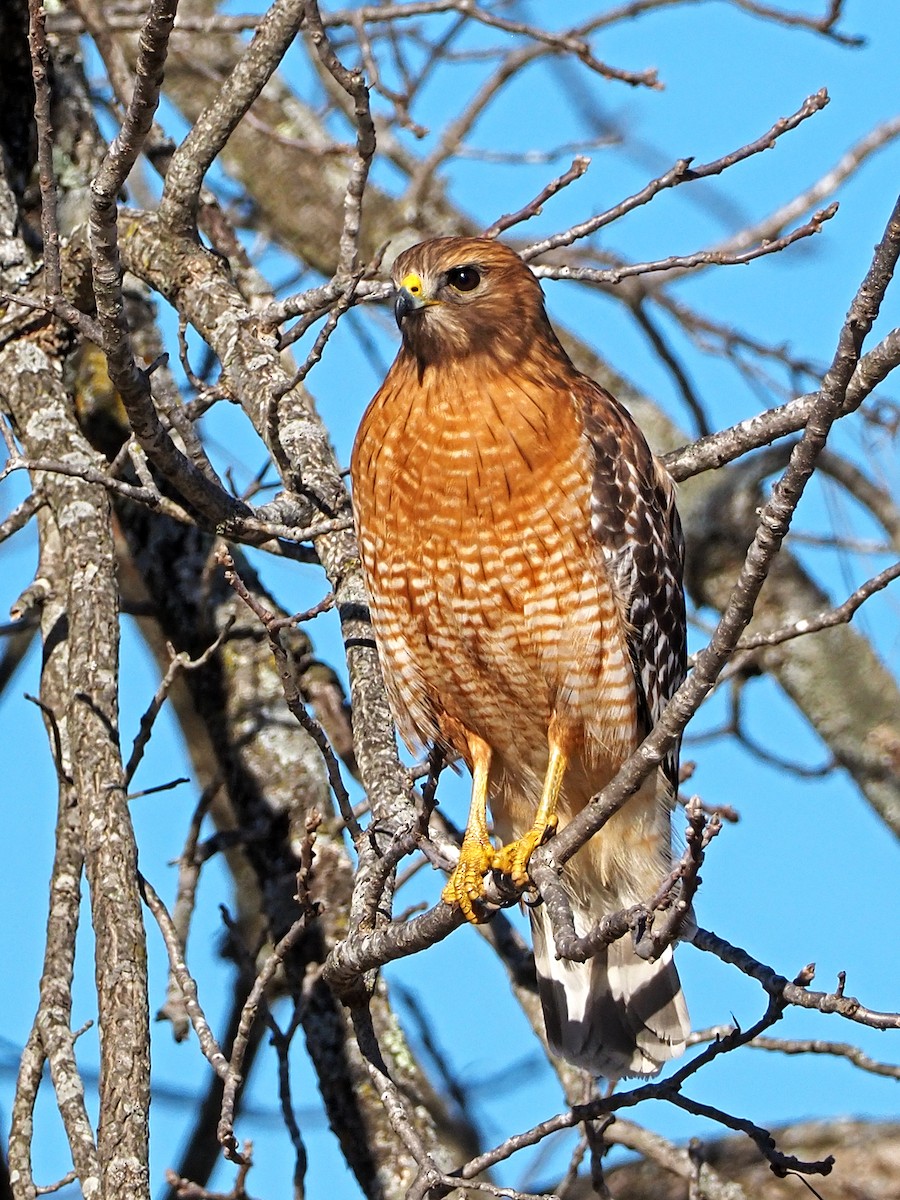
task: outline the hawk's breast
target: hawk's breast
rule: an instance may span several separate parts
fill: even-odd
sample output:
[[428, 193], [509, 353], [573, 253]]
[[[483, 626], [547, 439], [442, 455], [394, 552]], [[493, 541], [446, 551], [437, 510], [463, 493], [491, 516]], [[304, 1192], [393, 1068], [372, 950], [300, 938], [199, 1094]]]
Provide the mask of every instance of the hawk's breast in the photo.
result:
[[399, 377], [396, 365], [363, 419], [353, 456], [354, 500], [362, 555], [383, 668], [398, 724], [408, 741], [430, 742], [459, 725], [483, 738], [507, 761], [545, 761], [548, 725], [554, 718], [587, 756], [621, 760], [632, 748], [636, 730], [634, 682], [619, 609], [590, 527], [591, 463], [573, 397], [501, 375], [472, 387], [435, 386], [435, 380]]

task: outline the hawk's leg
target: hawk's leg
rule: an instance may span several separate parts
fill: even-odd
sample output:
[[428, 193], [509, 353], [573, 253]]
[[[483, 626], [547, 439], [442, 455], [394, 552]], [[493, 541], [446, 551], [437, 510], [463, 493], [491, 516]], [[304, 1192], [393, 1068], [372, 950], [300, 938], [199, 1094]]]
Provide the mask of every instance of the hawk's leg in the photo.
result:
[[515, 841], [504, 846], [494, 854], [492, 865], [493, 869], [510, 876], [516, 886], [523, 890], [530, 885], [527, 869], [528, 862], [532, 854], [555, 829], [558, 821], [556, 809], [559, 795], [568, 760], [568, 756], [563, 748], [551, 741], [549, 760], [540, 800], [531, 829]]
[[467, 920], [479, 924], [487, 918], [474, 907], [484, 894], [484, 877], [491, 867], [494, 853], [487, 826], [487, 799], [491, 749], [482, 739], [470, 734], [467, 739], [472, 762], [473, 786], [472, 799], [458, 864], [443, 890], [442, 897], [447, 904], [458, 904]]

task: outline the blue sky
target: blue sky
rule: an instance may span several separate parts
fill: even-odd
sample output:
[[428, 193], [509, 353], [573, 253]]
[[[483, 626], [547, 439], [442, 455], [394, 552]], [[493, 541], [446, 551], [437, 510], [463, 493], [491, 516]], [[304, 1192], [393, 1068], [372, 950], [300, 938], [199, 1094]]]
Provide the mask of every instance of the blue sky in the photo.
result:
[[[775, 29], [724, 3], [674, 7], [612, 30], [594, 45], [599, 58], [630, 68], [658, 67], [665, 91], [633, 90], [572, 68], [596, 108], [627, 135], [626, 147], [597, 149], [587, 176], [551, 202], [526, 236], [551, 231], [612, 204], [685, 155], [712, 159], [754, 138], [823, 85], [833, 97], [830, 106], [771, 150], [713, 182], [673, 192], [604, 233], [604, 245], [635, 258], [688, 252], [716, 242], [746, 220], [758, 219], [828, 170], [851, 143], [898, 111], [896, 48], [900, 41], [899, 6], [850, 2], [842, 28], [869, 37], [863, 49], [842, 48], [801, 30]], [[736, 806], [742, 822], [726, 828], [710, 850], [697, 919], [789, 976], [814, 959], [825, 989], [846, 969], [849, 990], [873, 1008], [896, 1009], [900, 1003], [900, 967], [881, 920], [887, 896], [896, 899], [897, 847], [844, 775], [804, 781], [773, 769], [728, 742], [687, 746], [698, 767], [692, 786], [711, 802]], [[842, 320], [887, 219], [900, 177], [900, 148], [894, 143], [872, 158], [839, 193], [841, 212], [814, 241], [744, 267], [713, 269], [680, 284], [678, 298], [824, 365], [831, 357]], [[489, 1139], [500, 1139], [559, 1108], [559, 1092], [508, 995], [505, 979], [475, 932], [466, 928], [422, 957], [390, 968], [387, 979], [414, 992], [451, 1064], [474, 1086], [474, 1104]], [[27, 1036], [37, 998], [56, 797], [55, 779], [38, 711], [22, 697], [38, 690], [39, 655], [34, 649], [0, 703], [0, 748], [6, 776], [0, 893], [8, 919], [0, 925], [0, 958], [9, 974], [0, 1015], [0, 1113], [8, 1120], [18, 1052]], [[838, 1060], [789, 1058], [742, 1050], [694, 1079], [689, 1094], [766, 1124], [825, 1115], [897, 1116], [895, 1088]], [[618, 302], [566, 283], [546, 286], [550, 309], [687, 427], [690, 423], [670, 378]], [[561, 91], [570, 78], [541, 69], [526, 75], [474, 130], [469, 143], [480, 150], [545, 148], [582, 139], [591, 132]], [[379, 383], [378, 368], [358, 347], [348, 323], [339, 330], [309, 382], [344, 463], [363, 407]], [[153, 1179], [157, 1190], [192, 1114], [190, 1097], [207, 1070], [193, 1043], [175, 1047], [165, 1026], [154, 1033]], [[484, 223], [521, 205], [570, 160], [516, 167], [469, 159], [452, 162], [446, 174], [455, 200]], [[765, 1005], [758, 986], [689, 947], [679, 950], [680, 967], [695, 1026], [756, 1019]], [[257, 1163], [248, 1186], [265, 1197], [283, 1190], [291, 1170], [290, 1147], [276, 1113], [274, 1064], [270, 1055], [259, 1064], [239, 1136], [254, 1137]], [[196, 794], [186, 787], [133, 803], [143, 869], [166, 898], [175, 894], [172, 868]], [[294, 1050], [295, 1096], [309, 1150], [308, 1196], [346, 1200], [359, 1195], [326, 1130], [301, 1044]], [[204, 870], [190, 956], [209, 1016], [222, 1018], [229, 972], [217, 959], [219, 901], [228, 902], [229, 882], [214, 862]], [[755, 736], [780, 753], [812, 765], [823, 760], [824, 748], [773, 684], [761, 679], [749, 688], [749, 716]], [[699, 354], [668, 326], [715, 426], [737, 421], [766, 403], [718, 360]], [[155, 686], [154, 668], [129, 621], [123, 623], [123, 744], [127, 749]], [[814, 1014], [793, 1012], [774, 1033], [854, 1041], [876, 1057], [898, 1061], [897, 1040]], [[305, 609], [328, 590], [318, 569], [261, 561], [265, 580], [288, 610]], [[414, 116], [436, 129], [467, 99], [478, 69], [472, 66], [437, 77]], [[146, 787], [189, 772], [174, 724], [165, 713], [135, 784]], [[870, 560], [800, 551], [837, 600], [874, 570]], [[42, 1183], [64, 1174], [70, 1164], [47, 1092], [39, 1105], [38, 1158]], [[32, 532], [3, 545], [3, 600], [7, 608], [30, 580], [36, 554]], [[835, 443], [884, 483], [897, 482], [892, 447], [841, 429]], [[208, 424], [216, 446], [243, 445], [237, 469], [252, 474], [260, 462], [241, 416], [232, 410]], [[873, 605], [866, 628], [895, 672], [900, 667], [896, 599]], [[74, 1017], [76, 1026], [94, 1015], [91, 952], [85, 913]], [[659, 1105], [635, 1115], [671, 1137], [710, 1133], [702, 1123]], [[838, 501], [816, 488], [797, 518], [807, 530], [826, 530]], [[579, 1], [554, 6], [534, 0], [532, 20], [577, 20], [594, 6]], [[341, 652], [335, 626], [323, 617], [313, 630], [319, 655], [337, 666]], [[151, 928], [152, 1011], [164, 1000], [165, 965], [159, 938]], [[436, 899], [441, 881], [428, 870], [417, 875], [398, 904]], [[464, 819], [468, 781], [444, 779], [441, 800], [458, 822]], [[397, 340], [387, 318], [367, 318], [381, 360], [389, 362]], [[528, 1186], [552, 1181], [567, 1157], [569, 1142], [538, 1164]], [[842, 532], [873, 536], [849, 506], [836, 509]], [[88, 1073], [98, 1061], [94, 1031], [79, 1041], [79, 1058]], [[502, 1179], [526, 1187], [529, 1162], [516, 1159]], [[722, 717], [722, 700], [714, 697], [697, 723], [712, 728]], [[4, 513], [24, 494], [21, 479], [3, 485]], [[897, 324], [896, 283], [877, 329]], [[496, 46], [503, 36], [492, 32], [477, 39]], [[794, 7], [818, 14], [823, 0]], [[216, 1176], [227, 1191], [231, 1174]]]

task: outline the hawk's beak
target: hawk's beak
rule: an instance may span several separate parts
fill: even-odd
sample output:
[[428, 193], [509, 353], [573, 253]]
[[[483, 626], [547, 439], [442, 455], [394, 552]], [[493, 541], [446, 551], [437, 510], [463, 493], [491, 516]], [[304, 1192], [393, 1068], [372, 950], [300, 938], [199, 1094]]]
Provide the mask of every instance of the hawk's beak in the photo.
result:
[[405, 318], [412, 312], [424, 307], [424, 301], [414, 295], [405, 288], [402, 287], [397, 290], [394, 306], [395, 316], [398, 326], [402, 328], [402, 324]]
[[403, 321], [410, 314], [436, 302], [425, 298], [424, 284], [420, 276], [414, 272], [410, 272], [401, 281], [397, 291], [394, 306], [395, 316], [398, 326], [402, 328]]

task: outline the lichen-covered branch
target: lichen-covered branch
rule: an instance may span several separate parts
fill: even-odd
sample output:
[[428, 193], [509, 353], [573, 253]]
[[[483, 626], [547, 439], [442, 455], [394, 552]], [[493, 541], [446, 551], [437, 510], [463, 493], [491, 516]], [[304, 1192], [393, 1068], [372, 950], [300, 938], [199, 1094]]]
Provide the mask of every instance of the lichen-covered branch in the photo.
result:
[[[84, 856], [96, 943], [96, 981], [101, 1037], [100, 1103], [103, 1117], [97, 1133], [98, 1197], [148, 1195], [149, 1043], [145, 946], [136, 871], [136, 848], [125, 796], [117, 733], [118, 598], [108, 496], [103, 489], [74, 478], [42, 484], [48, 513], [42, 522], [45, 538], [53, 539], [56, 574], [53, 589], [61, 602], [52, 627], [44, 633], [53, 645], [63, 637], [65, 668], [42, 699], [58, 731], [63, 761], [60, 765], [77, 803], [80, 853]], [[28, 454], [80, 457], [87, 467], [93, 456], [70, 417], [54, 365], [35, 345], [20, 340], [5, 349], [0, 364], [0, 393]], [[95, 1169], [83, 1118], [78, 1119], [76, 1166], [87, 1173], [82, 1185], [90, 1189]], [[57, 986], [66, 989], [66, 958], [54, 962]]]

